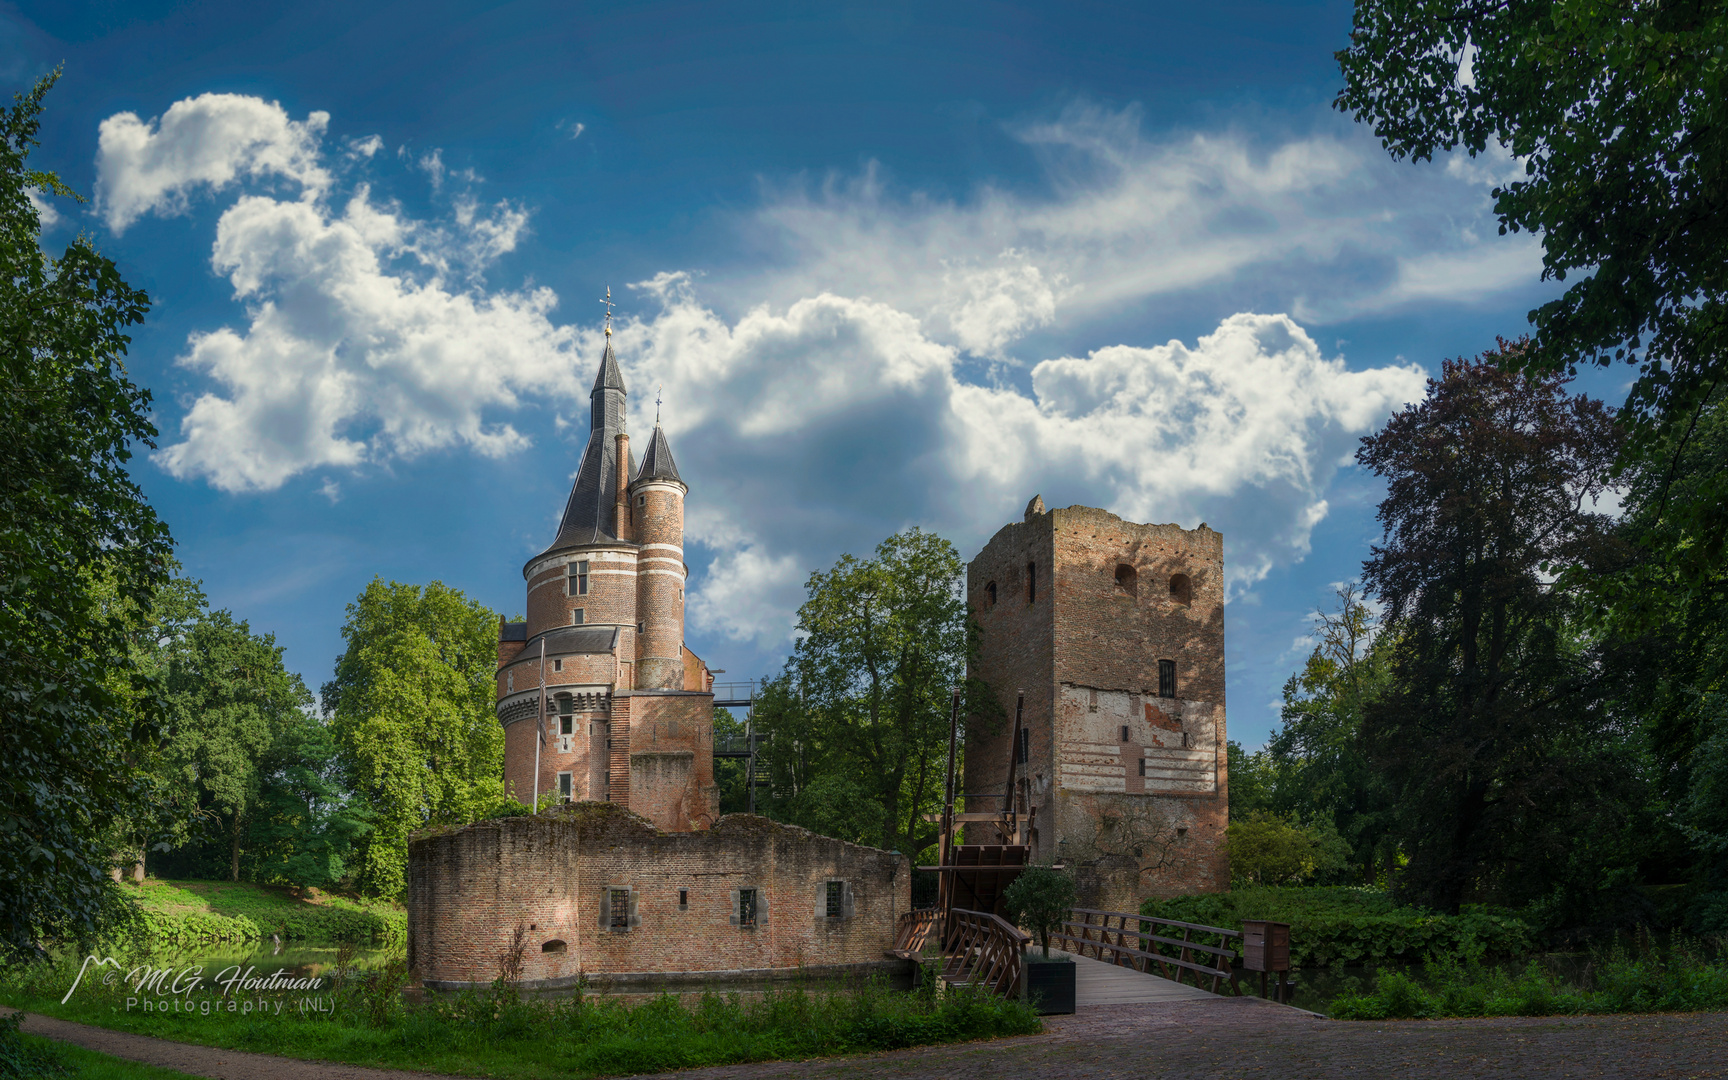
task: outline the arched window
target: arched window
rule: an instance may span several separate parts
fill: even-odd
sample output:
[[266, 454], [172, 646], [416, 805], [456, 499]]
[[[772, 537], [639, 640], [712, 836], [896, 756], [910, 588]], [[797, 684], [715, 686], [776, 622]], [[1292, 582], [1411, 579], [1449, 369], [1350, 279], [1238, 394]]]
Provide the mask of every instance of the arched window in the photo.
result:
[[1170, 578], [1169, 589], [1170, 598], [1176, 603], [1186, 606], [1191, 603], [1191, 582], [1187, 574], [1175, 574]]
[[549, 954], [561, 954], [566, 952], [566, 942], [558, 939], [553, 939], [545, 942], [542, 946], [542, 952]]
[[989, 581], [984, 588], [984, 606], [986, 609], [995, 607], [997, 601], [997, 587], [995, 581]]
[[1137, 596], [1137, 571], [1132, 565], [1120, 564], [1115, 569], [1115, 583], [1118, 593], [1131, 597]]

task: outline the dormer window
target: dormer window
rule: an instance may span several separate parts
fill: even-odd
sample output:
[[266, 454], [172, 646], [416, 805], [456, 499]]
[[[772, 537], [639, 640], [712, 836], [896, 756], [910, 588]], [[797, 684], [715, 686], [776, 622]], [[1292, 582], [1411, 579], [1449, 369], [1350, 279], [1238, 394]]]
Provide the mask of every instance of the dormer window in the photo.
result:
[[569, 563], [569, 580], [568, 595], [574, 596], [587, 595], [589, 591], [589, 560], [576, 560]]

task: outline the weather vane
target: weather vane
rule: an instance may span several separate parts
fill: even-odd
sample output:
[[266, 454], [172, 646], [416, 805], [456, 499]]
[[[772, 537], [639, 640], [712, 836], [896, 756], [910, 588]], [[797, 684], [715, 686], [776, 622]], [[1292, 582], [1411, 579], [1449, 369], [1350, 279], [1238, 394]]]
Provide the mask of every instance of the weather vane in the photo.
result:
[[661, 392], [663, 391], [663, 384], [657, 387], [656, 406], [656, 425], [660, 423]]
[[599, 301], [606, 306], [605, 327], [605, 332], [606, 336], [610, 337], [612, 333], [611, 324], [614, 303], [611, 298], [609, 285], [607, 286], [605, 298]]

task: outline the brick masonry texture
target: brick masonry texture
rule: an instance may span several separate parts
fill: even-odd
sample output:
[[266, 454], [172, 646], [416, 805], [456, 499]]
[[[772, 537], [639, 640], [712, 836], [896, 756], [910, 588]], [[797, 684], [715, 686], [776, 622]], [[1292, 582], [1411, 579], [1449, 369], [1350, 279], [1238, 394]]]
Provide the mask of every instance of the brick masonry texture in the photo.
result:
[[[524, 931], [522, 982], [557, 985], [581, 973], [689, 972], [879, 964], [893, 943], [897, 918], [909, 908], [909, 865], [905, 856], [835, 840], [751, 815], [728, 815], [706, 831], [670, 832], [615, 804], [577, 803], [554, 810], [417, 835], [410, 842], [408, 895], [409, 963], [428, 985], [485, 984], [496, 978], [518, 927]], [[757, 926], [738, 926], [738, 892], [750, 888], [759, 897]], [[838, 919], [827, 916], [827, 884], [840, 881], [846, 902]], [[624, 927], [612, 927], [611, 898], [619, 893], [628, 898]]]
[[[1133, 911], [1145, 896], [1223, 890], [1230, 880], [1223, 845], [1227, 808], [1222, 536], [1212, 529], [1130, 523], [1103, 510], [1079, 506], [1047, 511], [1036, 502], [1023, 521], [1002, 528], [968, 566], [967, 592], [982, 630], [981, 654], [974, 672], [993, 688], [1009, 719], [997, 729], [978, 721], [967, 737], [965, 792], [984, 793], [1005, 789], [1017, 691], [1023, 691], [1029, 743], [1021, 796], [1037, 808], [1033, 859], [1062, 859], [1075, 868], [1084, 906]], [[1161, 696], [1160, 661], [1174, 663], [1174, 696]], [[1001, 800], [979, 801], [968, 809], [997, 810]]]

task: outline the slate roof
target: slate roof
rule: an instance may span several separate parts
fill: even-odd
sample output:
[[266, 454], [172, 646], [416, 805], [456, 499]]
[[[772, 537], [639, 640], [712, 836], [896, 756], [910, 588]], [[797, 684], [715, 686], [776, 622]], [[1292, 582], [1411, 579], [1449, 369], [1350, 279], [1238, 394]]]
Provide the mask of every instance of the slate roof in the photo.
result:
[[654, 479], [675, 481], [683, 483], [679, 474], [667, 439], [661, 427], [657, 424], [643, 457], [640, 469], [635, 476], [636, 481]]
[[505, 622], [501, 623], [500, 642], [506, 642], [527, 641], [527, 622]]
[[547, 658], [577, 654], [604, 654], [614, 651], [619, 634], [618, 627], [601, 625], [559, 627], [543, 632], [529, 640], [525, 649], [512, 660], [512, 664], [538, 660], [540, 641], [545, 639]]
[[[591, 432], [554, 541], [541, 555], [576, 546], [617, 542], [615, 502], [619, 464], [617, 457], [615, 436], [624, 429], [627, 392], [608, 336], [591, 396]], [[622, 464], [627, 478], [633, 469], [633, 461], [627, 461]]]

